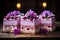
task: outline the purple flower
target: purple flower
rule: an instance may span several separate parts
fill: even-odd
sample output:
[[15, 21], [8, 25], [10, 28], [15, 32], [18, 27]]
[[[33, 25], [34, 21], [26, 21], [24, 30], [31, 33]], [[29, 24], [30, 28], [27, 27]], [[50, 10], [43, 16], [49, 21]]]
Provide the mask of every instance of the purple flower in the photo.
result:
[[18, 11], [13, 11], [12, 13], [12, 11], [8, 13], [7, 16], [11, 16], [18, 15], [21, 13]]
[[9, 16], [10, 16], [10, 12], [6, 15]]
[[20, 29], [18, 28], [16, 29], [14, 29], [14, 33], [15, 35], [20, 34]]
[[49, 11], [45, 10], [41, 13], [41, 15], [45, 15], [46, 14], [50, 15], [53, 14]]
[[29, 16], [33, 18], [37, 17], [36, 16], [36, 14], [33, 10], [29, 9], [31, 10], [27, 11], [28, 12], [24, 15], [28, 17]]
[[16, 15], [18, 14], [19, 16], [20, 12], [18, 11], [13, 11], [13, 14]]
[[46, 29], [41, 29], [42, 31], [42, 33], [47, 34], [50, 32]]

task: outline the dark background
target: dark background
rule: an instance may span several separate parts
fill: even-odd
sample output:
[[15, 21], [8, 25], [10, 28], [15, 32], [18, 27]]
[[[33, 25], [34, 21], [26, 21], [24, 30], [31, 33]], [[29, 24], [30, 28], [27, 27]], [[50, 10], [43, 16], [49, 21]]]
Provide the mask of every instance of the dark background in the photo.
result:
[[[60, 21], [60, 1], [58, 0], [0, 0], [0, 22], [4, 21], [3, 20], [3, 18], [6, 14], [7, 16], [7, 13], [11, 11], [18, 10], [24, 13], [25, 13], [30, 9], [34, 10], [38, 15], [44, 10], [44, 9], [41, 4], [43, 3], [41, 2], [45, 2], [43, 1], [47, 2], [47, 7], [45, 9], [52, 11], [56, 16], [56, 21]], [[19, 1], [21, 4], [21, 8], [19, 9], [17, 9], [16, 5]]]

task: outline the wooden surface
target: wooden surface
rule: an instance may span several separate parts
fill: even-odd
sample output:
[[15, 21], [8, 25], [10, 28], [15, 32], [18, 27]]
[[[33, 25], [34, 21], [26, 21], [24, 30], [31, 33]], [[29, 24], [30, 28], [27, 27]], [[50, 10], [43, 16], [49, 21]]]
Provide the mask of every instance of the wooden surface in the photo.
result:
[[[0, 38], [26, 38], [31, 37], [31, 38], [35, 37], [39, 38], [40, 37], [41, 38], [42, 37], [46, 38], [44, 37], [60, 37], [60, 26], [60, 22], [56, 22], [56, 26], [59, 27], [57, 30], [58, 31], [51, 32], [53, 33], [45, 34], [40, 33], [38, 34], [23, 34], [15, 35], [12, 33], [2, 33], [0, 32]], [[0, 24], [0, 30], [1, 32], [2, 26], [2, 24]]]
[[23, 38], [34, 37], [38, 37], [36, 38], [43, 37], [60, 37], [60, 32], [54, 32], [46, 34], [39, 33], [41, 34], [23, 34], [15, 35], [12, 33], [0, 33], [0, 38]]

